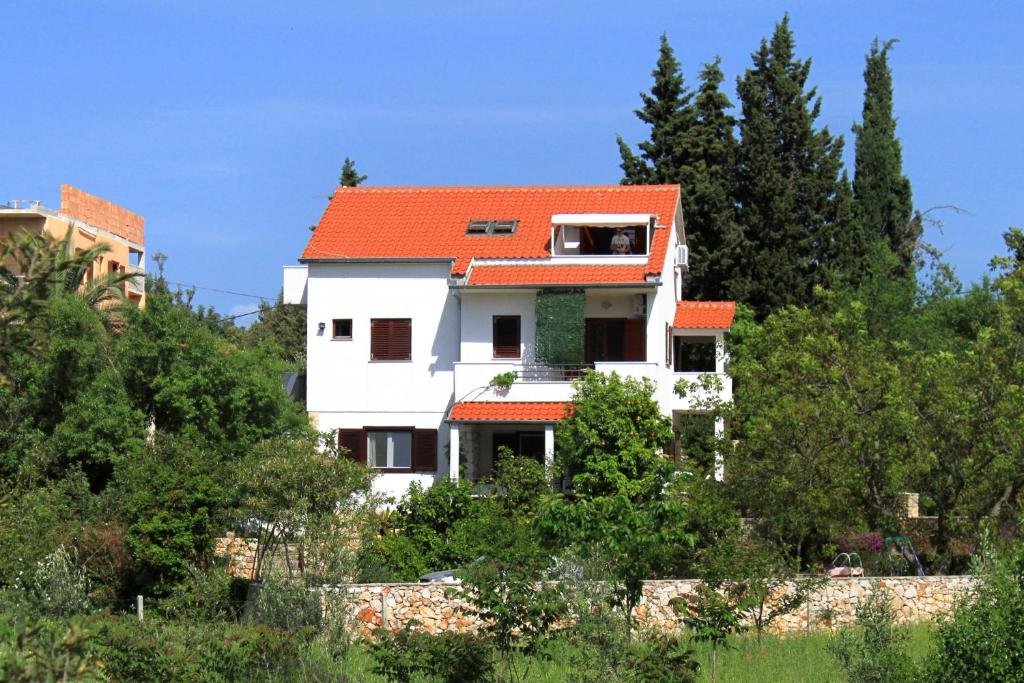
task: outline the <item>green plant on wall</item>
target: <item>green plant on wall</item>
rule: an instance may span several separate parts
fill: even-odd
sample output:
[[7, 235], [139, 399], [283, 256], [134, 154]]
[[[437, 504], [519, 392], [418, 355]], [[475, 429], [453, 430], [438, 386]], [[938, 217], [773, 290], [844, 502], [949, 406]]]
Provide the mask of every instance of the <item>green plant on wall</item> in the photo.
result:
[[517, 379], [517, 375], [515, 371], [509, 371], [507, 372], [499, 373], [490, 381], [489, 386], [506, 392]]
[[536, 361], [543, 363], [556, 365], [563, 364], [582, 364], [584, 360], [584, 313], [585, 295], [583, 291], [575, 290], [543, 290], [537, 294], [535, 310], [536, 314]]

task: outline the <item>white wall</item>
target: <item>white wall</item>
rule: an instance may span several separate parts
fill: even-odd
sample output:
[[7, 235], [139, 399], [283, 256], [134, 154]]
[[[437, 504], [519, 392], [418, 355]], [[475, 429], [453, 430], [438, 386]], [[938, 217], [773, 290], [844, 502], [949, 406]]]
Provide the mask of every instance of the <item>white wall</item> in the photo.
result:
[[493, 359], [492, 318], [496, 315], [521, 315], [521, 341], [523, 348], [522, 360], [500, 359], [504, 362], [529, 362], [534, 358], [535, 342], [535, 310], [536, 290], [492, 290], [482, 291], [462, 290], [461, 315], [462, 336], [461, 345], [461, 361], [466, 362], [488, 362]]
[[[374, 426], [409, 427], [438, 430], [438, 473], [447, 473], [448, 429], [443, 421], [451, 401], [454, 381], [453, 364], [458, 358], [460, 317], [458, 301], [448, 288], [449, 264], [315, 264], [309, 264], [307, 286], [307, 410], [314, 415], [320, 430]], [[370, 322], [371, 318], [410, 318], [412, 322], [412, 361], [370, 361]], [[421, 473], [388, 473], [377, 478], [374, 490], [399, 497], [413, 480], [429, 485], [439, 474]], [[352, 318], [352, 340], [332, 341], [332, 319]]]

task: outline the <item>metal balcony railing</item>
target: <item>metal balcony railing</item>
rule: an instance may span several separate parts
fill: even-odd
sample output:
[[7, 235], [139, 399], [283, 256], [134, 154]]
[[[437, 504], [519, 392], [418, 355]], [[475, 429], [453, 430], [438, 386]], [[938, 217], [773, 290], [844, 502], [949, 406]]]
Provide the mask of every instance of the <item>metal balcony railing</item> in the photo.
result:
[[516, 365], [514, 369], [517, 375], [517, 380], [525, 383], [556, 382], [569, 382], [581, 378], [587, 370], [593, 369], [593, 364], [545, 364], [532, 363]]

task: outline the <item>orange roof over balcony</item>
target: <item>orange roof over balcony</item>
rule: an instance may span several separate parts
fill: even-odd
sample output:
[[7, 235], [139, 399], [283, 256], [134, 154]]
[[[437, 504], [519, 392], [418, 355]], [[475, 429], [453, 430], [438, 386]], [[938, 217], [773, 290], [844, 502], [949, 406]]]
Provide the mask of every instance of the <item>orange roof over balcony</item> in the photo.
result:
[[[681, 188], [676, 185], [616, 186], [416, 187], [339, 187], [301, 256], [303, 261], [361, 259], [367, 260], [408, 259], [453, 260], [452, 275], [465, 276], [472, 259], [538, 259], [550, 257], [551, 216], [569, 213], [656, 214], [660, 228], [655, 230], [646, 266], [638, 266], [646, 274], [661, 274]], [[478, 220], [518, 220], [513, 235], [467, 235], [468, 222]]]
[[591, 284], [622, 284], [633, 285], [646, 283], [645, 265], [525, 265], [489, 266], [475, 266], [472, 270], [467, 284], [471, 286], [531, 286]]
[[736, 304], [731, 302], [681, 301], [677, 303], [673, 326], [677, 329], [729, 329], [734, 319]]
[[557, 422], [572, 413], [572, 404], [562, 402], [495, 402], [462, 402], [454, 404], [449, 415], [449, 421], [458, 422]]

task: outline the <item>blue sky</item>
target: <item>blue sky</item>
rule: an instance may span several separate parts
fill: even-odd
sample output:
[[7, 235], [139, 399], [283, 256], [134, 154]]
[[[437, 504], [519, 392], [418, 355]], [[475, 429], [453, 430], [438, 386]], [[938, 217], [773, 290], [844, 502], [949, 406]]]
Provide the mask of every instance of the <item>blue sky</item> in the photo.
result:
[[[735, 100], [735, 78], [750, 64], [750, 54], [785, 11], [789, 11], [800, 57], [814, 57], [811, 79], [824, 99], [821, 122], [847, 138], [847, 160], [852, 163], [851, 124], [860, 117], [863, 56], [875, 36], [901, 39], [891, 56], [905, 165], [918, 208], [955, 204], [969, 214], [940, 213], [945, 228], [928, 233], [966, 281], [981, 277], [991, 256], [1002, 251], [1001, 234], [1008, 226], [1024, 224], [1024, 46], [1024, 6], [999, 2], [656, 2], [323, 2], [85, 0], [78, 2], [8, 2], [0, 25], [3, 105], [0, 109], [0, 199], [37, 198], [56, 207], [59, 183], [69, 182], [145, 215], [148, 253], [166, 252], [169, 280], [274, 298], [280, 287], [280, 265], [293, 264], [332, 192], [343, 157], [351, 156], [372, 185], [615, 183], [619, 178], [615, 133], [637, 142], [646, 132], [631, 112], [649, 85], [660, 33], [667, 32], [691, 85], [702, 62], [721, 55], [729, 95]], [[200, 289], [195, 299], [226, 313], [252, 310], [254, 299]]]

